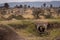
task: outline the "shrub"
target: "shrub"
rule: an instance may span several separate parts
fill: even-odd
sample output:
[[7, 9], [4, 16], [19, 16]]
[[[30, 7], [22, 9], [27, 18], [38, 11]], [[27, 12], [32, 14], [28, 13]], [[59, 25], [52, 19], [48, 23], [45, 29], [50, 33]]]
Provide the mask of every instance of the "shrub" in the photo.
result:
[[21, 19], [23, 19], [25, 18], [21, 15], [19, 15], [14, 18], [19, 20]]
[[8, 17], [7, 20], [12, 20], [14, 18], [18, 20], [23, 19], [24, 19], [23, 16], [19, 15], [18, 16], [14, 15], [12, 15]]
[[24, 25], [20, 24], [7, 24], [9, 25], [16, 29], [24, 29], [28, 26], [26, 25], [22, 24]]
[[7, 18], [5, 19], [7, 20], [11, 20], [16, 17], [15, 15], [11, 15]]
[[45, 15], [46, 18], [51, 18], [51, 15]]

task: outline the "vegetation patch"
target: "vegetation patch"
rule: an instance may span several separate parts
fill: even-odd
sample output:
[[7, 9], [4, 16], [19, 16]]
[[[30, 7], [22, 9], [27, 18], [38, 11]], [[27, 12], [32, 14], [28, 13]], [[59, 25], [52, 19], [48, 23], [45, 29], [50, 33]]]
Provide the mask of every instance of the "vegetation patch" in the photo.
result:
[[22, 21], [22, 24], [7, 24], [9, 25], [16, 29], [17, 31], [17, 29], [22, 30], [24, 30], [30, 34], [31, 33], [33, 35], [38, 36], [39, 34], [36, 28], [34, 23], [29, 21]]

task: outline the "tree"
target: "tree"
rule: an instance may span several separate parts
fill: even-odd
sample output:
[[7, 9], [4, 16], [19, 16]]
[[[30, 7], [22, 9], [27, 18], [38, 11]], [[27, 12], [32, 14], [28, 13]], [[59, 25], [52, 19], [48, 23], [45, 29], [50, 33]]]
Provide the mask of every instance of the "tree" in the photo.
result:
[[7, 3], [5, 3], [4, 6], [5, 8], [9, 8], [9, 4]]
[[45, 4], [44, 2], [43, 7], [46, 7], [46, 3]]
[[25, 10], [27, 7], [27, 5], [24, 5]]
[[36, 10], [33, 10], [33, 14], [32, 15], [37, 19], [39, 19], [39, 15], [40, 16], [39, 14], [42, 12], [38, 9], [34, 9]]
[[20, 5], [20, 8], [23, 8], [23, 5]]
[[30, 6], [27, 7], [30, 8]]
[[54, 5], [50, 4], [50, 8], [54, 7], [52, 6]]
[[16, 4], [15, 8], [19, 8], [18, 4], [17, 6]]

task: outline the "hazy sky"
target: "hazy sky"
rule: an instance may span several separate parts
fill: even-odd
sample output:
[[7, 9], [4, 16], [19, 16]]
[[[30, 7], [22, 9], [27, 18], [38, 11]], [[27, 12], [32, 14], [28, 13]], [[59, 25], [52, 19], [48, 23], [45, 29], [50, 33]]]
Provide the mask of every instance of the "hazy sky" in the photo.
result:
[[8, 2], [6, 3], [11, 2], [33, 2], [37, 1], [44, 2], [49, 1], [47, 2], [54, 1], [60, 1], [60, 0], [0, 0], [0, 3], [4, 3]]

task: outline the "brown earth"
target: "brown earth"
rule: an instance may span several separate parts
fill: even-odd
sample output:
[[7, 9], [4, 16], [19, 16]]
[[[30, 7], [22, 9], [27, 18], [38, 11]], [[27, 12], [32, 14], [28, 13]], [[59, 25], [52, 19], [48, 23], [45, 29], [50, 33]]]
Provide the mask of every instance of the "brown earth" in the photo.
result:
[[21, 35], [18, 35], [12, 27], [8, 27], [4, 25], [0, 25], [0, 40], [23, 40], [25, 39], [19, 36]]

